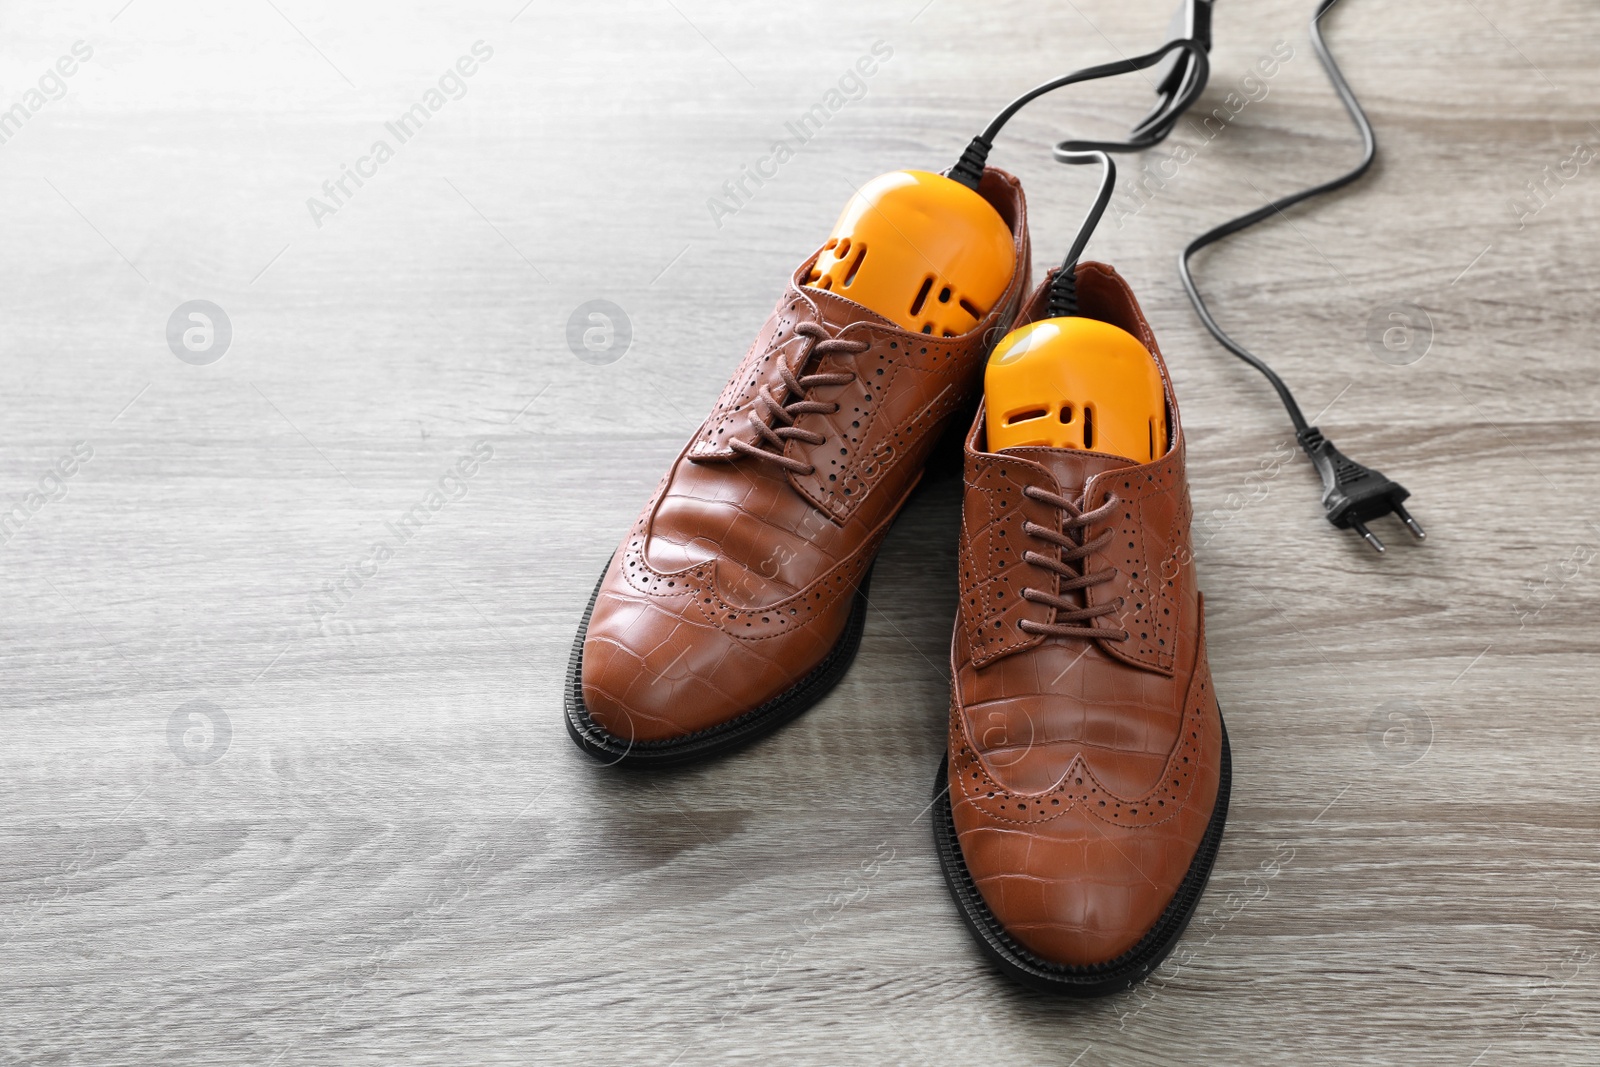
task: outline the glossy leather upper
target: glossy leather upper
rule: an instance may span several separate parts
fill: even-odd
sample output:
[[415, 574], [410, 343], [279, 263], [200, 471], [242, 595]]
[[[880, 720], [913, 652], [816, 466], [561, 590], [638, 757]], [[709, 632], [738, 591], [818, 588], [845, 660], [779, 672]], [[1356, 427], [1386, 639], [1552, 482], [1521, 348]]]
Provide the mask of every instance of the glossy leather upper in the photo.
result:
[[[675, 461], [609, 564], [589, 621], [582, 662], [583, 699], [592, 720], [617, 737], [639, 742], [676, 740], [737, 718], [784, 693], [822, 661], [844, 633], [856, 589], [944, 427], [972, 406], [987, 353], [1009, 328], [1028, 289], [1030, 256], [1023, 191], [1012, 176], [991, 168], [979, 189], [1013, 230], [1016, 267], [1008, 289], [977, 328], [961, 336], [941, 337], [909, 332], [841, 296], [803, 286], [816, 255], [803, 262], [710, 414]], [[793, 424], [820, 442], [796, 437], [784, 440], [781, 452], [798, 470], [743, 453], [732, 441], [761, 445], [749, 418], [763, 416], [758, 394], [783, 395], [782, 365], [795, 376], [853, 376], [847, 384], [816, 386], [806, 398], [828, 408], [798, 415]], [[818, 335], [854, 343], [817, 356]]]
[[[1110, 267], [1089, 263], [1078, 267], [1080, 313], [1116, 324], [1141, 340], [1156, 358], [1166, 392], [1171, 447], [1164, 456], [1146, 465], [1096, 452], [1030, 447], [987, 453], [981, 407], [967, 439], [960, 563], [961, 599], [952, 647], [953, 693], [949, 736], [952, 809], [964, 860], [990, 910], [1017, 941], [1048, 962], [1080, 966], [1108, 963], [1132, 949], [1159, 919], [1189, 869], [1212, 813], [1220, 777], [1221, 725], [1205, 657], [1202, 606], [1193, 571], [1184, 441], [1169, 377], [1152, 333], [1128, 286]], [[1058, 608], [1022, 597], [1024, 587], [1058, 593], [1059, 575], [1026, 559], [1051, 547], [1025, 531], [1026, 522], [1061, 530], [1062, 514], [1023, 492], [1029, 485], [1081, 503], [1084, 512], [1117, 499], [1104, 522], [1080, 535], [1085, 542], [1108, 528], [1112, 536], [1084, 562], [1084, 572], [1111, 570], [1109, 581], [1058, 594], [1085, 604], [1117, 604], [1099, 623], [1122, 629], [1126, 639], [1052, 636], [1020, 623], [1052, 624]], [[1047, 293], [1043, 285], [1023, 308], [1020, 323], [1043, 316]]]

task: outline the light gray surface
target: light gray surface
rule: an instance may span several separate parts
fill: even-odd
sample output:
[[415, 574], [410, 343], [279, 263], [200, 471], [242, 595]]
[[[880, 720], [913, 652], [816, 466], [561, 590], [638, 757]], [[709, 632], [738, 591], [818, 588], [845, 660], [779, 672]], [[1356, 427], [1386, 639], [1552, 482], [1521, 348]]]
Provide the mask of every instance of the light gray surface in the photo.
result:
[[[1209, 342], [1182, 298], [1171, 264], [1188, 234], [1349, 164], [1357, 147], [1305, 40], [1306, 2], [1222, 0], [1209, 110], [1282, 38], [1296, 55], [1141, 211], [1127, 193], [1090, 248], [1133, 280], [1162, 339], [1185, 411], [1213, 667], [1234, 743], [1233, 811], [1211, 890], [1175, 961], [1135, 993], [1088, 1005], [1051, 1003], [1007, 986], [980, 961], [941, 884], [924, 812], [942, 749], [958, 494], [947, 479], [919, 496], [883, 551], [861, 658], [835, 693], [779, 736], [742, 755], [676, 777], [619, 777], [583, 759], [560, 726], [560, 690], [573, 628], [602, 563], [760, 325], [788, 272], [824, 235], [854, 184], [896, 167], [942, 168], [1005, 99], [1056, 72], [1154, 46], [1168, 3], [624, 3], [322, 6], [301, 1], [58, 5], [39, 1], [0, 14], [0, 105], [17, 100], [80, 39], [94, 54], [0, 151], [0, 494], [54, 494], [0, 548], [0, 1049], [16, 1062], [503, 1063], [1600, 1063], [1595, 664], [1597, 167], [1585, 166], [1521, 227], [1510, 200], [1595, 138], [1597, 14], [1585, 1], [1347, 2], [1329, 34], [1376, 123], [1385, 155], [1364, 185], [1202, 257], [1202, 283], [1227, 325], [1275, 361], [1342, 448], [1407, 483], [1431, 540], [1418, 548], [1387, 523], [1388, 559], [1325, 527], [1305, 462], [1286, 463], [1287, 424], [1264, 383]], [[1015, 122], [993, 157], [1028, 184], [1040, 268], [1063, 253], [1095, 178], [1048, 162], [1047, 144], [1065, 133], [1118, 135], [1151, 99], [1136, 78], [1038, 106]], [[894, 49], [865, 89], [719, 229], [706, 203], [881, 39]], [[465, 86], [320, 228], [306, 204], [479, 39], [494, 50]], [[494, 455], [336, 614], [318, 620], [313, 596], [353, 566], [480, 440]], [[216, 301], [232, 321], [232, 346], [208, 367], [175, 359], [163, 334], [170, 313], [191, 298]], [[568, 351], [567, 316], [596, 297], [625, 307], [635, 338], [620, 362], [592, 367]], [[1399, 301], [1428, 309], [1432, 348], [1412, 366], [1381, 363], [1365, 338], [1374, 310]], [[232, 734], [216, 763], [181, 761], [192, 700], [222, 710]], [[1124, 162], [1125, 177], [1202, 141], [1186, 126], [1164, 150]], [[93, 453], [59, 489], [46, 473], [81, 440]]]

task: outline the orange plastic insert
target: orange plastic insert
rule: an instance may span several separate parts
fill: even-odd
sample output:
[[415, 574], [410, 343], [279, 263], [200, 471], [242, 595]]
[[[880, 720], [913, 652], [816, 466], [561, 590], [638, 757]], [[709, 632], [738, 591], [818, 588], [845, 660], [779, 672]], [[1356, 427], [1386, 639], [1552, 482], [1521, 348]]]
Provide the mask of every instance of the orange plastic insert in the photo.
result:
[[1164, 388], [1153, 357], [1135, 337], [1114, 325], [1082, 317], [1045, 319], [1013, 331], [996, 347], [985, 369], [986, 440], [990, 451], [1023, 446], [1086, 449], [1147, 463], [1165, 454], [1168, 446]]
[[896, 171], [871, 180], [848, 202], [806, 281], [809, 286], [834, 292], [872, 310], [908, 330], [941, 336], [956, 336], [970, 331], [988, 314], [1011, 281], [1015, 260], [1013, 235], [994, 207], [976, 192], [948, 178], [922, 171]]

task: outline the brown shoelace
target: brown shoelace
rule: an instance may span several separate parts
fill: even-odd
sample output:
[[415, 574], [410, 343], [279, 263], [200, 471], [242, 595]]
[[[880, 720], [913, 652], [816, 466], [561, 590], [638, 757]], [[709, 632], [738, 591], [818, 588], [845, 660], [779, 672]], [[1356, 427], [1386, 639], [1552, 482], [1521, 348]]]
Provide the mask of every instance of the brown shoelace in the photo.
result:
[[[1059, 509], [1065, 516], [1061, 532], [1026, 521], [1023, 532], [1059, 547], [1059, 553], [1047, 555], [1025, 550], [1023, 561], [1051, 570], [1060, 576], [1059, 589], [1061, 593], [1080, 591], [1111, 580], [1118, 573], [1114, 567], [1086, 573], [1087, 557], [1110, 541], [1113, 532], [1108, 528], [1092, 539], [1084, 540], [1089, 529], [1108, 516], [1119, 502], [1114, 493], [1099, 507], [1086, 512], [1081, 509], [1082, 500], [1076, 502], [1034, 486], [1024, 488], [1024, 496]], [[1128, 639], [1129, 633], [1122, 628], [1090, 624], [1093, 619], [1119, 611], [1125, 600], [1121, 597], [1107, 604], [1079, 606], [1061, 596], [1025, 587], [1021, 595], [1029, 601], [1048, 605], [1056, 609], [1056, 621], [1048, 624], [1025, 619], [1017, 623], [1024, 632], [1062, 637], [1103, 638], [1120, 641]]]
[[[735, 438], [728, 443], [735, 451], [775, 463], [791, 472], [806, 475], [814, 473], [815, 467], [784, 455], [783, 449], [790, 438], [816, 446], [826, 439], [823, 434], [794, 425], [797, 416], [811, 413], [832, 414], [841, 409], [839, 404], [807, 399], [809, 391], [817, 387], [845, 385], [857, 379], [855, 372], [834, 372], [797, 377], [792, 367], [780, 357], [778, 370], [785, 390], [785, 398], [796, 398], [786, 403], [773, 393], [770, 385], [763, 388], [756, 396], [757, 411], [750, 412], [749, 421], [761, 442], [769, 447]], [[811, 343], [797, 358], [794, 365], [803, 366], [814, 355], [820, 357], [835, 353], [854, 354], [865, 351], [869, 346], [866, 341], [848, 341], [830, 336], [820, 323], [804, 322], [796, 325], [794, 333], [811, 339]]]

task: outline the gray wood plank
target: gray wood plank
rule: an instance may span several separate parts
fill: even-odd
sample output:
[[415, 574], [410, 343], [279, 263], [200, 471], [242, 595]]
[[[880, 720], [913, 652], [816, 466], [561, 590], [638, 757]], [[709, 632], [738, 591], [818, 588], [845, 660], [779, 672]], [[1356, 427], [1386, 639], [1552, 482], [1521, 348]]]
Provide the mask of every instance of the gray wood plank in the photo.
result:
[[[805, 718], [746, 754], [678, 775], [622, 778], [589, 764], [563, 737], [559, 692], [574, 625], [605, 558], [720, 388], [792, 267], [823, 236], [853, 185], [894, 167], [943, 168], [1001, 102], [1059, 71], [1152, 47], [1168, 17], [1167, 1], [1070, 5], [646, 3], [183, 7], [139, 0], [124, 8], [28, 4], [0, 13], [1, 105], [20, 98], [81, 39], [93, 53], [0, 149], [7, 240], [0, 244], [0, 492], [51, 495], [0, 547], [0, 1049], [7, 1062], [1075, 1063], [1600, 1063], [1600, 865], [1595, 858], [1596, 387], [1590, 323], [1600, 263], [1600, 182], [1591, 163], [1520, 219], [1511, 202], [1596, 136], [1592, 4], [1342, 5], [1329, 36], [1376, 124], [1384, 155], [1363, 184], [1204, 254], [1200, 281], [1226, 326], [1276, 364], [1344, 450], [1406, 482], [1431, 539], [1379, 558], [1324, 525], [1305, 461], [1283, 462], [1287, 425], [1262, 381], [1218, 350], [1192, 316], [1171, 265], [1200, 229], [1349, 164], [1358, 148], [1304, 37], [1307, 3], [1230, 0], [1218, 6], [1213, 81], [1195, 123], [1234, 92], [1253, 97], [1215, 138], [1184, 126], [1162, 150], [1125, 160], [1118, 206], [1090, 247], [1137, 286], [1171, 363], [1185, 411], [1212, 661], [1235, 749], [1234, 807], [1211, 890], [1178, 955], [1136, 992], [1089, 1005], [1051, 1003], [1005, 985], [979, 960], [942, 887], [925, 814], [943, 744], [959, 486], [933, 477], [884, 547], [861, 657], [840, 687]], [[1029, 187], [1039, 270], [1064, 253], [1095, 178], [1048, 162], [1056, 138], [1120, 132], [1148, 101], [1138, 83], [1093, 87], [1022, 114], [994, 154]], [[719, 228], [706, 205], [879, 40], [894, 49], [864, 90]], [[493, 55], [319, 227], [307, 206], [480, 40]], [[477, 445], [493, 454], [335, 613], [316, 603]], [[592, 367], [567, 350], [567, 316], [596, 297], [624, 307], [635, 337], [621, 361]], [[224, 307], [234, 339], [210, 366], [181, 363], [164, 336], [173, 309], [197, 297]], [[1404, 367], [1382, 362], [1366, 340], [1373, 313], [1398, 302], [1425, 308], [1433, 328], [1427, 355]], [[230, 729], [221, 759], [186, 763], [168, 742], [193, 700], [221, 709]], [[1145, 196], [1128, 190], [1182, 144], [1196, 154]], [[1270, 79], [1244, 81], [1280, 39], [1295, 49]], [[93, 454], [58, 484], [48, 473], [80, 443]]]

